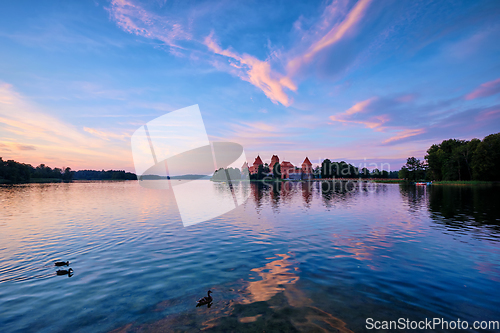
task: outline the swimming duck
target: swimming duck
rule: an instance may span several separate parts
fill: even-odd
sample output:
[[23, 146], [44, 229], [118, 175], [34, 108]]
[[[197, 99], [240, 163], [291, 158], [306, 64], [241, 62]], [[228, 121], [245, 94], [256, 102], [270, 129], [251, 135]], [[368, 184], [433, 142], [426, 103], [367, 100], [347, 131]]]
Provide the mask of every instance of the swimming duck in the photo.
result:
[[55, 266], [69, 266], [70, 262], [69, 264], [69, 261], [65, 261], [67, 262], [57, 262], [56, 261]]
[[207, 304], [210, 306], [210, 305], [213, 300], [213, 298], [209, 295], [213, 292], [210, 290], [208, 290], [208, 296], [202, 298], [197, 301], [197, 307], [200, 306]]
[[69, 268], [69, 270], [57, 270], [56, 273], [58, 275], [67, 275], [72, 276], [73, 271], [72, 268]]

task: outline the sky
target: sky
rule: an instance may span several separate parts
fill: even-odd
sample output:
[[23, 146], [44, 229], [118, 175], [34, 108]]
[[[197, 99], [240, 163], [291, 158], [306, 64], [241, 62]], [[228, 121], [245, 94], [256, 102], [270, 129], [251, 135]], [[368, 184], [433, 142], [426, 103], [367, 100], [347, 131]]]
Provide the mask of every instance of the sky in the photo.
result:
[[390, 165], [390, 170], [398, 170], [410, 155], [422, 159], [430, 145], [452, 138], [468, 140], [500, 132], [500, 1], [346, 1], [137, 1], [133, 0], [89, 1], [21, 1], [1, 2], [0, 7], [0, 157], [27, 163], [81, 169], [116, 169], [134, 171], [130, 136], [144, 124], [171, 111], [198, 104], [211, 141], [237, 142], [243, 146], [250, 164], [258, 153], [266, 163], [274, 155], [300, 165], [306, 156], [316, 165], [325, 158], [370, 166]]

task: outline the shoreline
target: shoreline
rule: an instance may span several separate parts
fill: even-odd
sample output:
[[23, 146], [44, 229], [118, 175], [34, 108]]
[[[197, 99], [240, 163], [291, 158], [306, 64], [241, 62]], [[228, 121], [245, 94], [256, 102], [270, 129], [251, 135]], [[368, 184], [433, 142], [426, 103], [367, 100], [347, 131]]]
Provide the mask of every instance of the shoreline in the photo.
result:
[[68, 183], [87, 182], [106, 181], [106, 182], [113, 181], [111, 182], [125, 181], [129, 181], [131, 180], [123, 179], [89, 179], [91, 180], [86, 179], [82, 179], [67, 181], [65, 181], [61, 179], [53, 178], [55, 179], [47, 178], [34, 178], [27, 182], [13, 182], [7, 181], [3, 179], [0, 179], [0, 185], [11, 185], [34, 184], [39, 184], [62, 183]]

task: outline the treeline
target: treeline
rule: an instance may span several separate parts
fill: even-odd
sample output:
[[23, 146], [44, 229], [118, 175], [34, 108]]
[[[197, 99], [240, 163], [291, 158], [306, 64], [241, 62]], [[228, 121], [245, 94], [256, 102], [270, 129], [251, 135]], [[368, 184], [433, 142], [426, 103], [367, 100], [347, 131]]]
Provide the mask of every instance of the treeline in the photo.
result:
[[237, 168], [228, 167], [227, 169], [221, 168], [215, 171], [213, 175], [210, 180], [215, 181], [220, 181], [237, 180], [242, 179], [242, 175], [240, 170]]
[[427, 150], [427, 154], [422, 162], [414, 157], [408, 158], [407, 163], [402, 168], [399, 173], [400, 178], [411, 180], [418, 180], [423, 179], [441, 181], [485, 180], [494, 181], [500, 181], [500, 175], [498, 169], [500, 166], [500, 132], [486, 136], [482, 141], [478, 139], [466, 140], [449, 139], [433, 145]]
[[95, 170], [80, 170], [73, 173], [73, 180], [137, 180], [136, 174], [123, 171], [125, 170], [109, 170], [105, 171], [103, 170], [99, 171]]
[[32, 165], [18, 162], [13, 160], [4, 161], [0, 156], [0, 183], [26, 183], [35, 180], [58, 180], [62, 181], [81, 180], [136, 180], [137, 178], [135, 174], [121, 170], [115, 170], [101, 171], [89, 170], [73, 171], [68, 167], [62, 169], [60, 168], [52, 168], [44, 164], [34, 167]]
[[7, 183], [17, 183], [30, 182], [31, 179], [58, 179], [62, 181], [69, 181], [72, 179], [73, 171], [68, 167], [63, 169], [59, 168], [50, 168], [44, 164], [34, 167], [32, 165], [18, 162], [13, 160], [4, 161], [0, 156], [0, 182]]
[[319, 179], [318, 174], [323, 178], [360, 178], [364, 179], [371, 178], [398, 178], [398, 171], [392, 171], [380, 170], [376, 168], [371, 171], [366, 168], [362, 168], [360, 169], [351, 164], [344, 161], [338, 162], [333, 162], [326, 158], [322, 163], [321, 167], [316, 168], [314, 173]]

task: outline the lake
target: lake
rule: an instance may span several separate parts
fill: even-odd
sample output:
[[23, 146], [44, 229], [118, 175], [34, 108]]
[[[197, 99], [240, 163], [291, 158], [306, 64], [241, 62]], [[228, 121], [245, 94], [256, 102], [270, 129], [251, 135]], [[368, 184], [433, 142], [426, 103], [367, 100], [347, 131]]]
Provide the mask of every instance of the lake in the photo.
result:
[[[310, 331], [368, 332], [367, 317], [377, 321], [393, 321], [403, 318], [415, 321], [436, 318], [452, 321], [500, 320], [500, 194], [498, 186], [406, 186], [394, 184], [363, 184], [323, 182], [281, 183], [270, 185], [259, 183], [234, 185], [250, 196], [246, 202], [228, 213], [208, 221], [184, 227], [172, 191], [141, 187], [136, 180], [123, 182], [84, 182], [6, 186], [0, 188], [0, 327], [2, 332], [83, 332], [210, 331], [235, 332], [254, 331], [279, 332]], [[74, 276], [56, 276], [54, 261], [70, 260]], [[197, 299], [205, 295], [209, 288], [214, 299], [211, 307], [195, 307]], [[225, 191], [219, 183], [210, 183], [216, 193]]]

